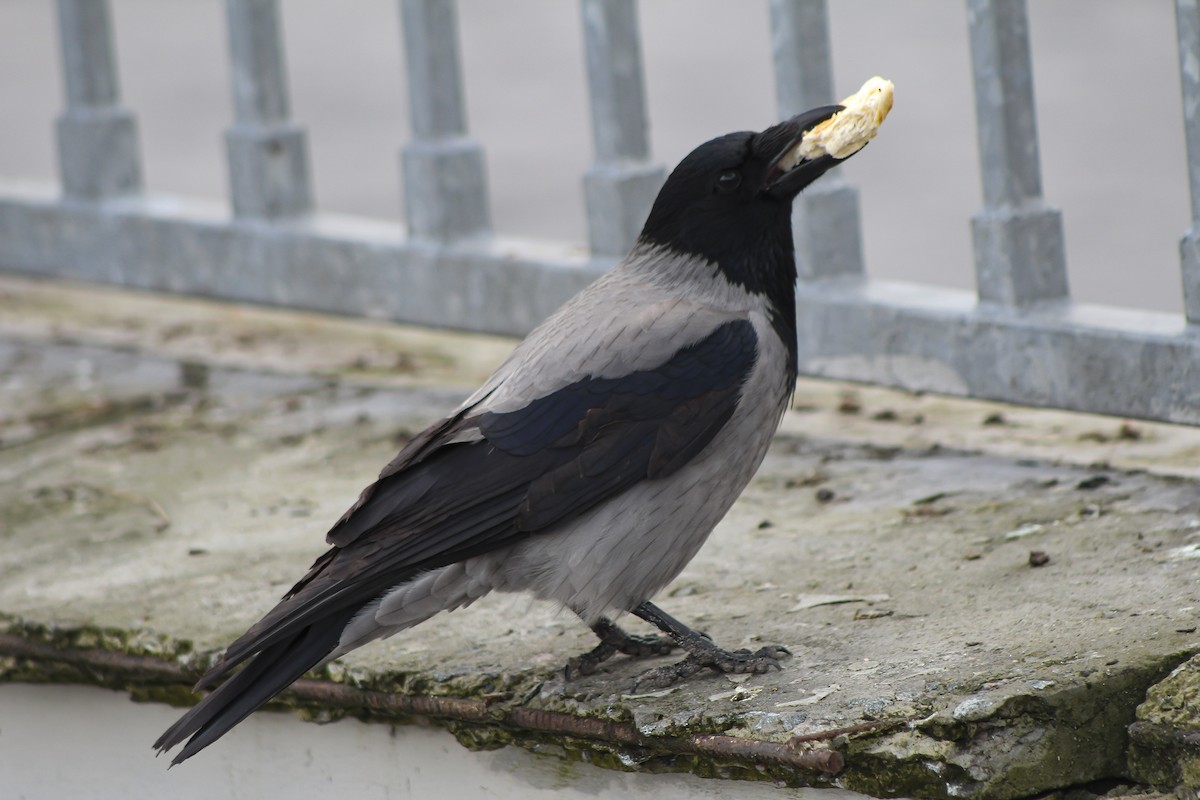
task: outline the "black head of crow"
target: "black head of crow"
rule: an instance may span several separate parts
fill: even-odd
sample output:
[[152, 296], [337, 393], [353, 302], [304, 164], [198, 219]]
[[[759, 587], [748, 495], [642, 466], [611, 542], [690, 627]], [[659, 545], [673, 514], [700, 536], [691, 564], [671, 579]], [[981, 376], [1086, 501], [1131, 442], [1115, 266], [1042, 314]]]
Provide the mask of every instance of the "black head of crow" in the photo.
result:
[[794, 199], [801, 191], [841, 161], [828, 155], [802, 161], [789, 170], [783, 166], [806, 132], [843, 108], [836, 105], [816, 108], [760, 132], [740, 132], [724, 135], [699, 146], [680, 162], [659, 193], [638, 240], [692, 255], [718, 266], [726, 279], [750, 292], [766, 295], [772, 299], [772, 318], [787, 341], [795, 365], [794, 285], [797, 277], [790, 216]]
[[796, 276], [791, 263], [778, 264], [779, 257], [791, 251], [791, 205], [796, 195], [840, 161], [828, 155], [785, 169], [784, 163], [805, 132], [842, 109], [839, 105], [814, 109], [760, 132], [741, 132], [724, 135], [699, 146], [680, 162], [660, 191], [641, 234], [640, 240], [690, 253], [717, 264], [730, 280], [754, 291], [778, 287], [781, 278], [788, 279], [789, 292]]
[[[626, 258], [534, 330], [476, 393], [409, 443], [328, 532], [329, 549], [271, 611], [227, 648], [221, 661], [200, 679], [197, 689], [216, 687], [154, 743], [161, 752], [186, 741], [174, 764], [200, 751], [313, 667], [379, 638], [388, 637], [494, 591], [525, 592], [573, 610], [600, 638], [596, 649], [568, 661], [565, 676], [585, 675], [614, 654], [662, 655], [679, 646], [689, 653], [683, 661], [644, 672], [635, 683], [645, 690], [705, 671], [760, 672], [779, 668], [787, 649], [770, 645], [755, 652], [723, 650], [649, 602], [688, 563], [752, 477], [786, 408], [795, 378], [794, 267], [789, 210], [795, 195], [838, 161], [829, 155], [797, 160], [793, 150], [804, 134], [840, 109], [829, 105], [757, 133], [735, 133], [707, 142], [685, 158], [665, 182], [636, 246]], [[626, 611], [654, 624], [666, 637], [631, 637], [608, 616]]]

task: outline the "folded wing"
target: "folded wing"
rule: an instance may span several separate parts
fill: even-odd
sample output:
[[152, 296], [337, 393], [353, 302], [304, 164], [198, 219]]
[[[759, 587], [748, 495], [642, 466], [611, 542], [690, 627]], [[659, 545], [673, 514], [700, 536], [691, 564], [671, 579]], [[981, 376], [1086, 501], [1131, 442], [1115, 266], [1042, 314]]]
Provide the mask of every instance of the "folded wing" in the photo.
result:
[[639, 482], [667, 477], [695, 457], [735, 413], [742, 387], [757, 358], [757, 337], [749, 320], [733, 319], [715, 326], [706, 336], [678, 350], [662, 364], [618, 377], [584, 377], [518, 409], [500, 412], [486, 410], [486, 398], [422, 433], [410, 443], [329, 532], [331, 547], [271, 612], [228, 648], [223, 659], [198, 684], [206, 687], [252, 656], [253, 661], [168, 730], [155, 746], [165, 749], [196, 733], [178, 762], [212, 741], [333, 651], [341, 631], [364, 606], [413, 576], [547, 532]]

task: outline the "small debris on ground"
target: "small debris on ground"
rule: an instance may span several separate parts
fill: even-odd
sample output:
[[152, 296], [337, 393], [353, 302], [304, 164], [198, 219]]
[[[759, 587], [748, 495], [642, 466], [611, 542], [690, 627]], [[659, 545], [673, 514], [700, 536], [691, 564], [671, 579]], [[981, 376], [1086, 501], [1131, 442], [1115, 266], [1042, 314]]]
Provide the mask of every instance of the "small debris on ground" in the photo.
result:
[[789, 611], [794, 612], [825, 605], [833, 605], [863, 602], [868, 603], [885, 602], [891, 599], [887, 594], [836, 595], [830, 594], [802, 594], [796, 596], [796, 604]]
[[1111, 478], [1108, 475], [1098, 474], [1082, 480], [1075, 487], [1080, 490], [1092, 490], [1105, 485], [1111, 482]]
[[1040, 523], [1032, 522], [1022, 524], [1017, 528], [1005, 534], [1003, 538], [1007, 541], [1015, 540], [1043, 531], [1045, 526]]
[[902, 516], [906, 519], [933, 518], [944, 516], [950, 513], [953, 509], [946, 507], [937, 507], [929, 505], [922, 505], [915, 508], [902, 509]]
[[1143, 436], [1142, 430], [1127, 421], [1123, 421], [1114, 433], [1110, 433], [1098, 430], [1088, 431], [1079, 435], [1078, 440], [1100, 443], [1106, 443], [1116, 441], [1140, 441]]
[[1043, 551], [1035, 551], [1030, 552], [1028, 561], [1031, 567], [1040, 567], [1049, 563], [1051, 559], [1047, 553]]
[[877, 619], [894, 615], [894, 610], [879, 609], [865, 609], [855, 611], [853, 618], [855, 621]]
[[1125, 421], [1119, 426], [1116, 439], [1130, 441], [1136, 441], [1142, 438], [1142, 431], [1127, 421]]
[[819, 470], [815, 470], [807, 475], [787, 479], [784, 484], [785, 488], [798, 488], [816, 486], [829, 481], [829, 476], [825, 473]]

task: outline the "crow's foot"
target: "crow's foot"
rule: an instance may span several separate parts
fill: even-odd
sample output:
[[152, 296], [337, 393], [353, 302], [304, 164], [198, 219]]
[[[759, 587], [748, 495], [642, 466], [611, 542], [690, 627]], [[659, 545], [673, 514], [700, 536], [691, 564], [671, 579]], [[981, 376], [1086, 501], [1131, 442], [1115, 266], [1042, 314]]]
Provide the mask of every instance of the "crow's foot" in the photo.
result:
[[770, 645], [753, 652], [746, 649], [730, 652], [710, 644], [709, 647], [692, 653], [677, 663], [651, 669], [643, 673], [636, 678], [631, 689], [632, 694], [662, 689], [689, 678], [707, 668], [723, 674], [759, 674], [781, 669], [780, 661], [791, 655], [787, 649], [778, 645]]
[[579, 676], [594, 674], [600, 664], [619, 653], [638, 658], [668, 655], [677, 646], [670, 638], [662, 636], [642, 636], [629, 634], [606, 618], [602, 618], [590, 626], [600, 639], [600, 643], [590, 651], [570, 660], [565, 667], [565, 676], [568, 681]]
[[661, 689], [688, 678], [707, 668], [720, 673], [763, 673], [781, 668], [780, 660], [791, 655], [787, 649], [779, 645], [771, 645], [752, 652], [746, 649], [730, 652], [719, 647], [704, 634], [693, 630], [647, 601], [633, 609], [633, 613], [664, 631], [689, 654], [676, 664], [651, 669], [634, 680], [633, 692]]

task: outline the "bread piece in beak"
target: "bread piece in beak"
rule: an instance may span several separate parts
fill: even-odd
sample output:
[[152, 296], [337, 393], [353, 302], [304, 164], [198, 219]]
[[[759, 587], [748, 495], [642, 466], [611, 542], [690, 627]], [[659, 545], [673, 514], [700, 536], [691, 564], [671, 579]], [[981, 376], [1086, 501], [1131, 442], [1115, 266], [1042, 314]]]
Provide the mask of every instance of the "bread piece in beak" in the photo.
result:
[[805, 160], [814, 160], [827, 155], [839, 160], [845, 159], [854, 154], [874, 138], [893, 105], [894, 86], [891, 81], [877, 76], [871, 78], [854, 94], [839, 103], [843, 109], [805, 133], [801, 140], [782, 165], [787, 169]]

